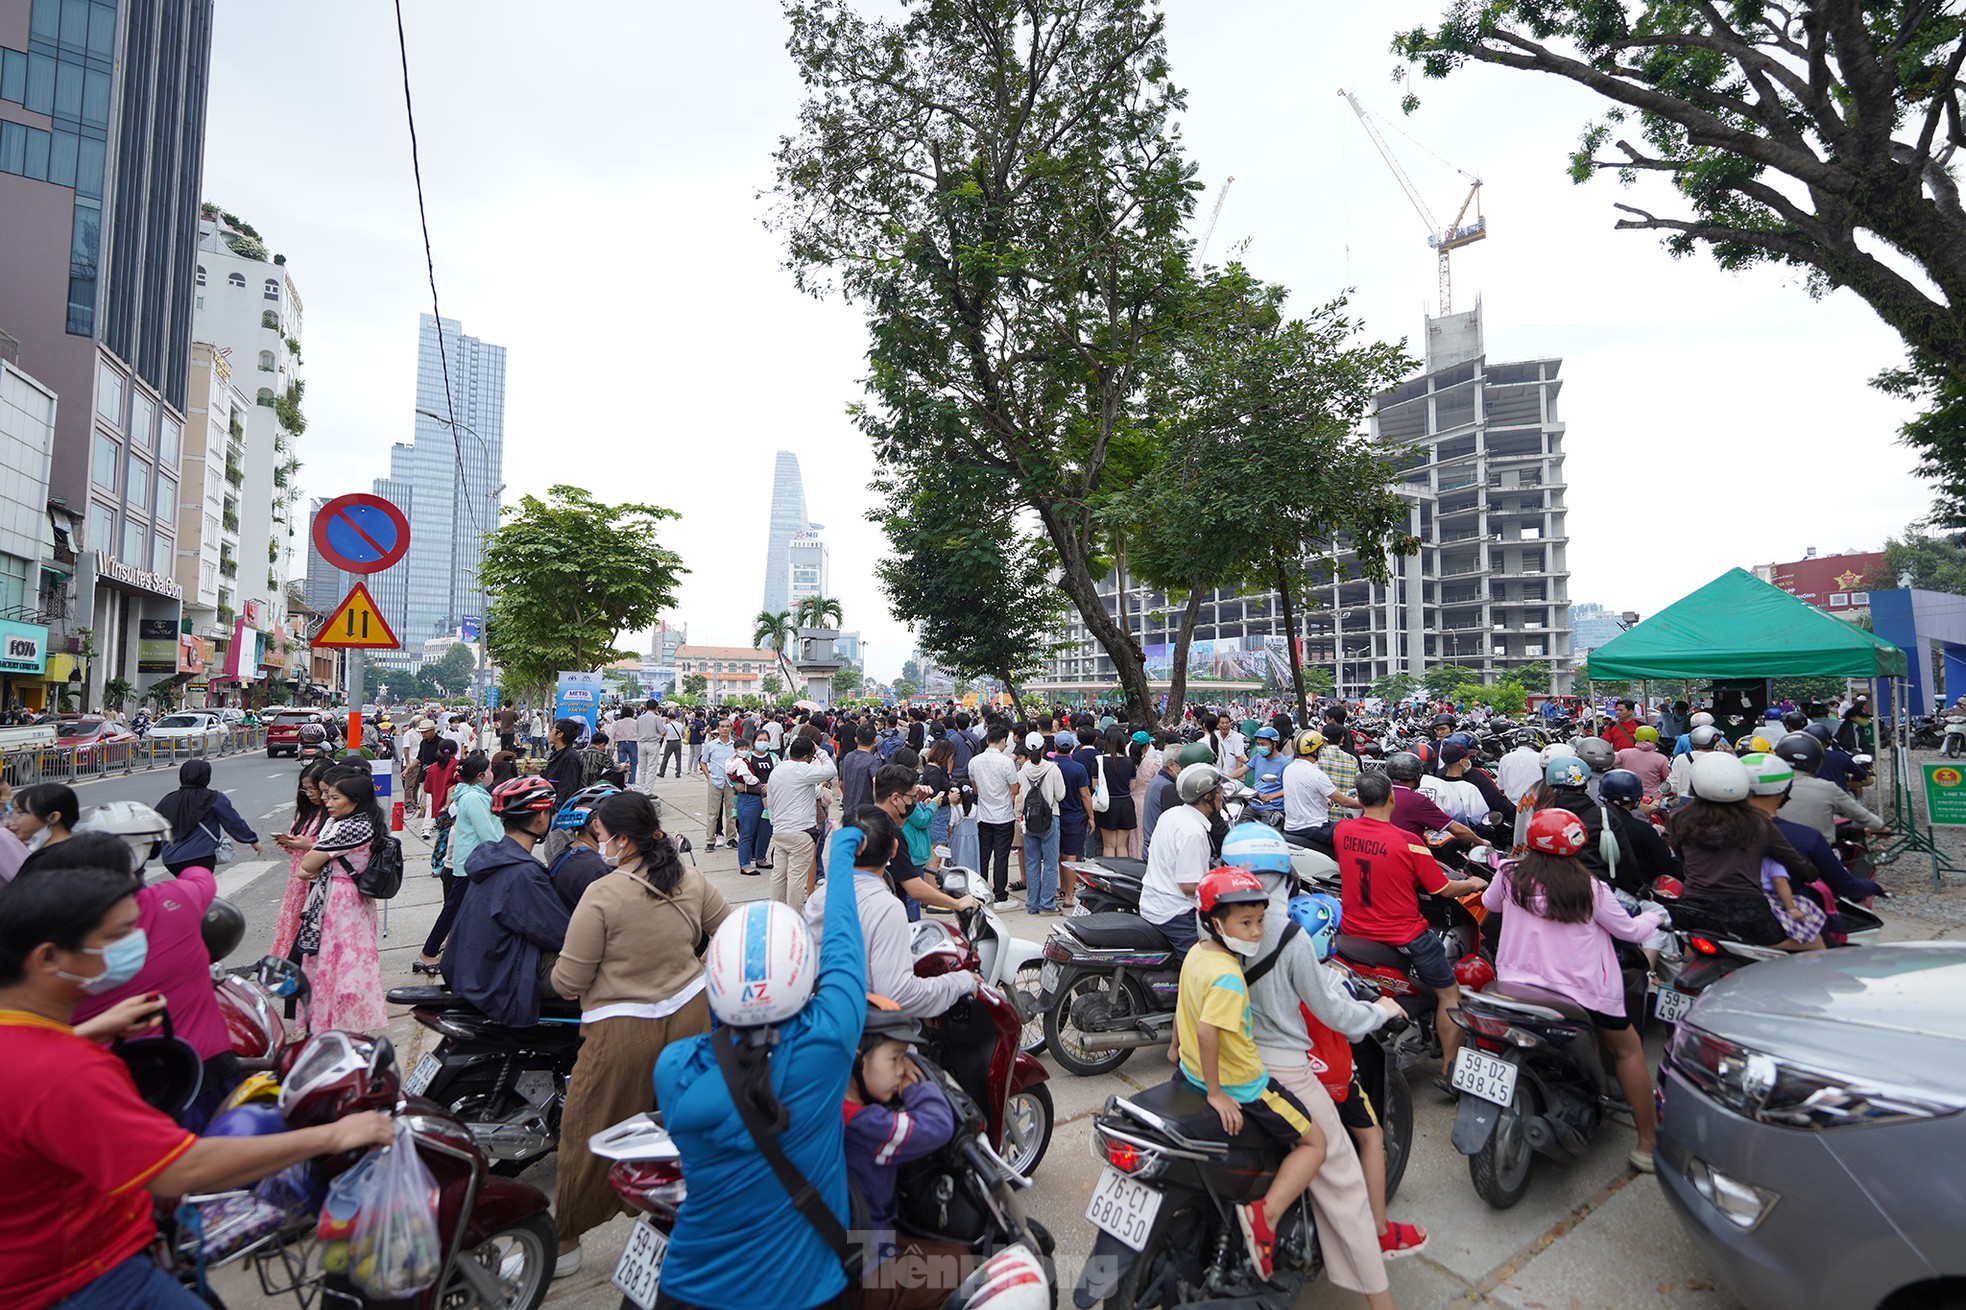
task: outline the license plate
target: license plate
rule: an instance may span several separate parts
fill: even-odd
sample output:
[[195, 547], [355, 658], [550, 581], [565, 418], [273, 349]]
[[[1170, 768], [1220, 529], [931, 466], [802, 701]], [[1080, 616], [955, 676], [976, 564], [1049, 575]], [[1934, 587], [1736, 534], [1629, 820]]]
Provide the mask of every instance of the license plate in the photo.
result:
[[1061, 971], [1056, 963], [1047, 962], [1042, 965], [1040, 976], [1040, 991], [1048, 993], [1056, 989]]
[[1457, 1090], [1505, 1107], [1512, 1102], [1519, 1070], [1515, 1064], [1463, 1046], [1457, 1055], [1450, 1082]]
[[651, 1217], [644, 1215], [633, 1225], [627, 1245], [614, 1270], [611, 1281], [615, 1288], [642, 1310], [654, 1310], [659, 1279], [668, 1241], [666, 1234], [656, 1227]]
[[1097, 1227], [1138, 1252], [1144, 1248], [1163, 1198], [1161, 1193], [1107, 1165], [1102, 1171], [1086, 1213], [1086, 1218]]
[[441, 1066], [441, 1062], [433, 1052], [422, 1055], [405, 1081], [404, 1086], [405, 1093], [411, 1095], [422, 1095], [433, 1081]]
[[1663, 1022], [1677, 1024], [1692, 1006], [1696, 996], [1674, 988], [1661, 986], [1655, 994], [1653, 1016]]
[[1075, 900], [1067, 918], [1073, 918], [1093, 913], [1092, 908], [1082, 900]]

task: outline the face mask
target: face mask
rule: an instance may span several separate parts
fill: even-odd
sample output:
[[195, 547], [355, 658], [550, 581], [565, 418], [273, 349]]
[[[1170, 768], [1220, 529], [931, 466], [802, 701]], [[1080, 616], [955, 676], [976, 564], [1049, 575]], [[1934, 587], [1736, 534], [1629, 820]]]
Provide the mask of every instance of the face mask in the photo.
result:
[[47, 842], [51, 829], [44, 827], [31, 836], [25, 844], [26, 848], [30, 853], [38, 850]]
[[605, 865], [611, 869], [619, 867], [622, 858], [610, 852], [614, 839], [610, 839], [608, 843], [599, 848], [599, 853]]
[[1254, 957], [1258, 952], [1261, 945], [1260, 941], [1248, 941], [1225, 935], [1222, 940], [1227, 947], [1239, 956], [1247, 958]]
[[58, 976], [78, 984], [84, 992], [92, 996], [102, 994], [132, 980], [141, 970], [147, 959], [147, 939], [143, 930], [138, 928], [104, 948], [83, 948], [82, 953], [104, 956], [106, 966], [104, 972], [92, 977], [79, 976], [65, 971], [57, 971]]
[[1265, 744], [1259, 744], [1254, 749], [1254, 754], [1259, 757], [1263, 757], [1268, 756], [1271, 752], [1271, 748]]

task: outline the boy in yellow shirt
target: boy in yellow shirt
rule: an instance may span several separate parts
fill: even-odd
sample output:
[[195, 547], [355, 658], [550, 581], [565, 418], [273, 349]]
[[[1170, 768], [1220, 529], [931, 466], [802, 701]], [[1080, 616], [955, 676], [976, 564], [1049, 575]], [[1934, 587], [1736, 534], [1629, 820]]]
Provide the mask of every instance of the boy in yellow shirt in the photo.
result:
[[1187, 955], [1181, 972], [1174, 1047], [1169, 1052], [1184, 1078], [1205, 1092], [1226, 1133], [1233, 1137], [1248, 1119], [1287, 1149], [1264, 1199], [1236, 1207], [1238, 1219], [1258, 1273], [1267, 1280], [1273, 1274], [1274, 1233], [1271, 1216], [1280, 1214], [1304, 1192], [1324, 1161], [1326, 1141], [1301, 1102], [1270, 1076], [1253, 1043], [1247, 990], [1241, 960], [1254, 955], [1262, 939], [1267, 895], [1254, 873], [1226, 866], [1210, 871], [1196, 888], [1205, 936]]

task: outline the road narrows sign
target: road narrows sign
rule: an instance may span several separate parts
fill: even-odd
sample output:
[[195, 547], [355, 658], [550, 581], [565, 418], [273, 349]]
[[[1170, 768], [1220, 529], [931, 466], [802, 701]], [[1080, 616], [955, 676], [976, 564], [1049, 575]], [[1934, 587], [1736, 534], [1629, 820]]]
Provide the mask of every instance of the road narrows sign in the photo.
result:
[[319, 648], [372, 649], [398, 649], [401, 643], [385, 620], [364, 584], [357, 582], [315, 635], [311, 644]]

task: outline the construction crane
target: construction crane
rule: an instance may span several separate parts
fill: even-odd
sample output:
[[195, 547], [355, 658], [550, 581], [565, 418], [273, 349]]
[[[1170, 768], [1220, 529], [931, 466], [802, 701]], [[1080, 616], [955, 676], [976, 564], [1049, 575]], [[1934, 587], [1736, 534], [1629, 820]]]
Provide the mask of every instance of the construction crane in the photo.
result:
[[1210, 242], [1229, 190], [1235, 179], [1231, 174], [1224, 182], [1207, 222], [1199, 238], [1194, 260], [1199, 265]]
[[[1437, 250], [1439, 313], [1443, 316], [1451, 312], [1450, 251], [1486, 238], [1486, 224], [1480, 210], [1481, 179], [1457, 167], [1455, 171], [1472, 184], [1453, 222], [1443, 227], [1437, 220], [1396, 158], [1366, 109], [1352, 93], [1342, 88], [1337, 93], [1346, 99], [1427, 228], [1429, 246]], [[1471, 206], [1474, 211], [1473, 222], [1466, 222]]]

